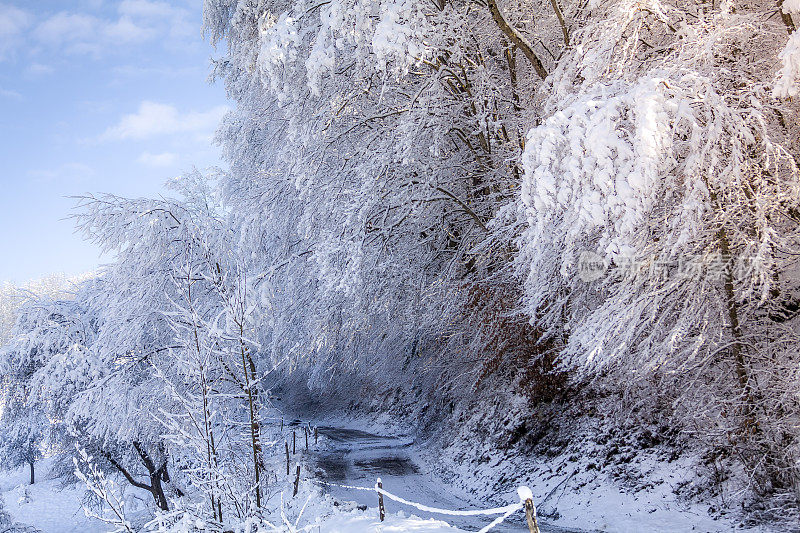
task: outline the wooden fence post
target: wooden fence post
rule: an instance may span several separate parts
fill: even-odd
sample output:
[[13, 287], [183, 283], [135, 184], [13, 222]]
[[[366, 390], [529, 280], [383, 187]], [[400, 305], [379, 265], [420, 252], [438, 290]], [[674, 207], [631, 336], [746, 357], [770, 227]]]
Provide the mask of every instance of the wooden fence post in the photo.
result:
[[314, 432], [314, 442], [316, 446], [318, 442], [318, 429], [315, 425]]
[[[385, 512], [383, 494], [379, 492], [378, 495], [379, 509], [379, 513], [380, 521], [383, 522], [385, 518]], [[383, 487], [381, 478], [377, 478], [377, 487], [381, 490]]]
[[540, 533], [537, 522], [535, 506], [531, 498], [525, 500], [525, 511], [527, 523], [530, 533]]
[[292, 450], [292, 454], [296, 454], [296, 433], [294, 429], [293, 432], [293, 439]]
[[288, 476], [290, 473], [290, 459], [288, 441], [285, 441], [286, 462], [286, 475]]
[[280, 430], [281, 432], [283, 431], [284, 421], [282, 416], [280, 426]]
[[299, 484], [300, 478], [300, 471], [301, 469], [299, 464], [298, 463], [296, 470], [296, 478], [294, 482], [294, 486], [293, 497], [297, 495], [298, 491]]
[[305, 440], [305, 448], [307, 452], [309, 448], [308, 441], [308, 436], [309, 432], [307, 428], [304, 428]]

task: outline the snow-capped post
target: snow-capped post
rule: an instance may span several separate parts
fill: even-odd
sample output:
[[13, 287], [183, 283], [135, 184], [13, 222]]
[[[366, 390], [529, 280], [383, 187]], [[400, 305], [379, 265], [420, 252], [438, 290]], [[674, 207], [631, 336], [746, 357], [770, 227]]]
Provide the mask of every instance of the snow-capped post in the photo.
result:
[[538, 526], [536, 515], [536, 509], [533, 500], [533, 495], [531, 489], [526, 486], [520, 486], [518, 489], [518, 494], [522, 503], [523, 503], [525, 511], [527, 523], [530, 533], [540, 533]]
[[290, 473], [290, 457], [289, 450], [288, 441], [285, 441], [286, 462], [286, 469], [287, 477]]
[[[379, 513], [380, 521], [383, 522], [385, 518], [385, 511], [383, 495], [380, 491], [378, 493]], [[377, 489], [383, 489], [381, 478], [377, 478]]]
[[298, 462], [296, 469], [296, 478], [294, 482], [294, 486], [293, 497], [297, 495], [299, 486], [301, 468], [299, 463]]

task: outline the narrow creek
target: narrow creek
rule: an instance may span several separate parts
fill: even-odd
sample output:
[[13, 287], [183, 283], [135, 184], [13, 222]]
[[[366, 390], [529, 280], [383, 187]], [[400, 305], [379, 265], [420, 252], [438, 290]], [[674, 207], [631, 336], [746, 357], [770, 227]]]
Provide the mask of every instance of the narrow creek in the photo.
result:
[[[463, 494], [459, 495], [424, 470], [422, 463], [418, 458], [417, 447], [413, 439], [405, 435], [378, 435], [361, 430], [322, 425], [316, 427], [321, 438], [318, 446], [311, 446], [306, 454], [310, 465], [318, 480], [331, 485], [323, 485], [324, 489], [339, 503], [353, 502], [360, 507], [377, 507], [377, 495], [373, 492], [345, 488], [336, 485], [372, 487], [380, 476], [386, 490], [402, 498], [428, 506], [454, 510], [465, 510], [486, 508], [492, 505], [476, 503]], [[387, 514], [399, 511], [425, 518], [438, 518], [466, 531], [477, 531], [497, 516], [481, 517], [445, 516], [428, 513], [386, 498], [385, 503]], [[521, 512], [510, 517], [504, 523], [493, 528], [491, 532], [528, 532]], [[539, 522], [542, 533], [563, 532], [567, 530]], [[301, 422], [296, 420], [289, 425], [300, 426]]]

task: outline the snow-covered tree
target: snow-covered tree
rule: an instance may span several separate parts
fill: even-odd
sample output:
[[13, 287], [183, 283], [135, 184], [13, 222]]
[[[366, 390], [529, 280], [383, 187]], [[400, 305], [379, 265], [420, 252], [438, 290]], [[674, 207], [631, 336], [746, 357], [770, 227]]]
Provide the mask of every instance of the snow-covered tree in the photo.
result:
[[[734, 443], [747, 466], [765, 475], [761, 487], [780, 489], [800, 486], [795, 464], [786, 451], [787, 442], [797, 442], [791, 430], [800, 413], [778, 391], [797, 391], [795, 334], [782, 324], [795, 314], [797, 281], [792, 269], [800, 238], [797, 214], [800, 184], [795, 156], [797, 126], [784, 121], [770, 94], [771, 62], [753, 65], [752, 56], [775, 49], [785, 31], [780, 22], [764, 22], [762, 9], [724, 2], [714, 11], [656, 1], [599, 3], [590, 24], [575, 34], [576, 51], [566, 53], [550, 82], [543, 122], [529, 131], [522, 161], [524, 172], [519, 200], [513, 207], [521, 227], [517, 264], [524, 279], [525, 307], [533, 323], [551, 338], [567, 339], [560, 358], [591, 376], [618, 370], [629, 376], [673, 375], [694, 417], [705, 416], [701, 430], [725, 436], [717, 444]], [[498, 227], [516, 216], [508, 212], [494, 221]], [[762, 411], [773, 400], [782, 407]]]
[[[529, 353], [523, 365], [548, 364], [541, 353], [557, 351], [561, 369], [577, 370], [580, 377], [595, 378], [621, 371], [626, 376], [671, 376], [688, 381], [675, 386], [686, 405], [701, 400], [705, 430], [736, 437], [743, 451], [756, 441], [758, 451], [744, 461], [777, 484], [796, 484], [793, 462], [783, 451], [796, 415], [782, 394], [778, 418], [756, 408], [776, 391], [795, 391], [793, 333], [783, 325], [795, 309], [792, 267], [797, 241], [797, 129], [788, 106], [772, 96], [788, 96], [794, 85], [793, 20], [794, 1], [772, 4], [612, 0], [581, 2], [448, 2], [416, 4], [401, 1], [267, 2], [207, 0], [205, 26], [214, 41], [226, 40], [227, 52], [215, 65], [237, 107], [225, 120], [219, 134], [231, 171], [223, 180], [223, 192], [271, 317], [261, 344], [272, 348], [274, 358], [290, 353], [313, 380], [331, 379], [330, 369], [386, 386], [403, 378], [408, 351], [419, 357], [419, 339], [443, 375], [482, 375]], [[472, 316], [512, 315], [518, 297], [529, 322], [500, 319], [486, 325]], [[578, 271], [588, 260], [608, 271], [602, 278], [587, 283]], [[481, 351], [502, 336], [507, 360]]]
[[0, 368], [3, 375], [0, 423], [3, 429], [0, 436], [7, 461], [11, 466], [29, 464], [32, 484], [34, 480], [34, 464], [39, 459], [45, 446], [59, 446], [54, 440], [63, 433], [64, 402], [42, 394], [38, 380], [43, 373], [47, 373], [55, 361], [59, 362], [57, 372], [62, 375], [69, 370], [61, 364], [67, 354], [86, 344], [91, 339], [91, 326], [80, 312], [80, 305], [74, 300], [54, 300], [46, 296], [32, 297], [17, 311], [17, 321], [11, 333], [11, 340], [0, 352]]
[[0, 454], [4, 468], [15, 468], [23, 465], [29, 467], [30, 477], [30, 485], [35, 483], [35, 464], [43, 457], [42, 448], [47, 445], [47, 439], [50, 429], [50, 423], [45, 414], [28, 400], [28, 391], [17, 385], [7, 384], [3, 399], [3, 408], [0, 417], [0, 424], [3, 428], [0, 438]]

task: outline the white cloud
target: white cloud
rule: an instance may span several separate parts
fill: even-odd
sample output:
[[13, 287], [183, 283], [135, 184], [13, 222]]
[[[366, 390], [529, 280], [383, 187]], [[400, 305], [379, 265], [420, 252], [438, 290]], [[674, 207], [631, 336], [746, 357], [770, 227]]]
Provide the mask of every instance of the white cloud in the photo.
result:
[[128, 17], [124, 17], [114, 22], [104, 24], [103, 29], [103, 33], [109, 42], [120, 43], [124, 44], [145, 42], [152, 39], [159, 34], [155, 29], [138, 25]]
[[21, 43], [21, 38], [24, 31], [28, 28], [32, 21], [32, 17], [26, 12], [13, 6], [4, 4], [0, 4], [0, 62], [11, 56]]
[[[172, 39], [182, 39], [200, 34], [195, 25], [189, 21], [188, 12], [184, 9], [175, 7], [163, 1], [139, 0], [125, 0], [118, 6], [118, 11], [121, 17], [127, 17], [145, 22], [149, 25], [160, 27], [168, 33]], [[168, 21], [168, 26], [163, 26], [163, 21]]]
[[39, 63], [33, 63], [26, 68], [26, 73], [30, 76], [45, 76], [53, 73], [55, 70], [52, 66]]
[[191, 111], [184, 113], [179, 112], [176, 107], [167, 104], [145, 101], [140, 104], [139, 110], [135, 113], [123, 116], [117, 124], [107, 129], [100, 137], [102, 141], [125, 140], [144, 140], [159, 136], [183, 133], [193, 134], [198, 137], [204, 138], [214, 131], [220, 120], [227, 110], [227, 106], [219, 106], [203, 112]]
[[125, 0], [119, 4], [118, 10], [122, 16], [158, 18], [170, 18], [174, 17], [178, 9], [171, 6], [165, 2], [142, 0]]
[[96, 34], [97, 28], [99, 21], [96, 17], [79, 14], [71, 14], [62, 12], [50, 17], [43, 22], [39, 24], [34, 33], [37, 39], [48, 44], [55, 45], [60, 45], [70, 42], [77, 42]]
[[64, 48], [68, 53], [89, 54], [99, 56], [119, 45], [141, 43], [152, 39], [157, 36], [157, 30], [137, 25], [133, 20], [123, 17], [115, 21], [104, 20], [91, 15], [66, 13], [62, 12], [52, 16], [40, 23], [34, 31], [34, 35], [41, 43], [54, 47]]
[[139, 44], [160, 39], [183, 40], [192, 35], [187, 29], [192, 27], [188, 20], [188, 12], [184, 9], [172, 6], [164, 2], [144, 0], [125, 0], [118, 5], [116, 18], [100, 18], [96, 16], [82, 13], [61, 12], [51, 16], [40, 23], [33, 32], [34, 36], [40, 43], [52, 47], [60, 47], [70, 53], [100, 56], [117, 49], [121, 45]]
[[182, 66], [160, 66], [120, 65], [110, 69], [117, 78], [134, 78], [147, 77], [170, 78], [190, 76], [194, 76], [200, 78], [205, 72], [204, 68], [196, 65]]
[[7, 98], [15, 100], [24, 100], [23, 95], [16, 91], [5, 89], [0, 86], [0, 97]]
[[178, 161], [178, 155], [173, 153], [167, 152], [157, 154], [153, 154], [149, 152], [143, 152], [136, 161], [144, 165], [154, 167], [167, 167], [174, 166]]

